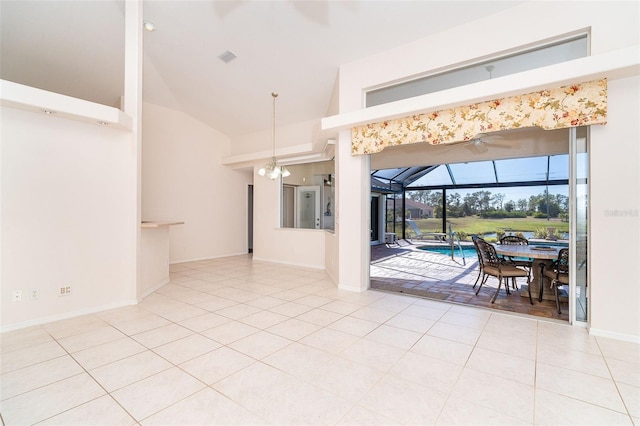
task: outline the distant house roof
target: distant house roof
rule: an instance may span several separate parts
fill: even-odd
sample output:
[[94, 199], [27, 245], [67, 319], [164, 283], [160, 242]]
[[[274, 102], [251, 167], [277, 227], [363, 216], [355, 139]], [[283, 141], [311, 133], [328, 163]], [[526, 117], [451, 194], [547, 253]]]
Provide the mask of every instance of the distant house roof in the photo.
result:
[[[417, 209], [425, 211], [432, 211], [433, 207], [427, 204], [422, 203], [408, 198], [405, 198], [405, 209]], [[393, 199], [387, 199], [388, 208], [393, 206]], [[396, 208], [400, 207], [402, 201], [398, 200], [396, 203]]]

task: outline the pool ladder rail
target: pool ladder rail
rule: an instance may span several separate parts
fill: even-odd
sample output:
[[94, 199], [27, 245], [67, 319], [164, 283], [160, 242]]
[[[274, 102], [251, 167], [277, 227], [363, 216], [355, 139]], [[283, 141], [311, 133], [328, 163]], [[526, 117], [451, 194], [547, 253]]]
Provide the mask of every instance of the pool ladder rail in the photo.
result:
[[456, 243], [462, 257], [463, 265], [466, 265], [466, 258], [463, 250], [461, 246], [460, 238], [456, 231], [453, 231], [451, 222], [448, 223], [449, 231], [449, 238], [451, 249], [451, 257], [454, 261], [455, 251], [455, 247]]

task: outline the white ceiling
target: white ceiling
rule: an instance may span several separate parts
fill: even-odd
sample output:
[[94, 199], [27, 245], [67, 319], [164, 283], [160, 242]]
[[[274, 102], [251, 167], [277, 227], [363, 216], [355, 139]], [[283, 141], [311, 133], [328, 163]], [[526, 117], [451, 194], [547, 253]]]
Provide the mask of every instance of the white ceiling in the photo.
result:
[[[155, 23], [157, 31], [144, 34], [144, 101], [182, 111], [230, 136], [236, 136], [271, 128], [271, 91], [279, 92], [277, 108], [279, 124], [295, 123], [325, 117], [329, 110], [340, 65], [497, 12], [519, 4], [513, 1], [243, 1], [144, 1], [144, 18]], [[0, 8], [0, 77], [4, 79], [116, 107], [123, 92], [124, 0], [82, 1], [60, 1], [2, 0]], [[216, 57], [228, 49], [239, 57], [227, 65]]]

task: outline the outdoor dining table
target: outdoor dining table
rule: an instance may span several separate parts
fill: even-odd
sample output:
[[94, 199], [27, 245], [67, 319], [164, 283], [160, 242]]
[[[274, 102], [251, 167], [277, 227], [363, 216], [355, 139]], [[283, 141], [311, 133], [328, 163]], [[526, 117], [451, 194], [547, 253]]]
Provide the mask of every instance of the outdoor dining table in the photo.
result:
[[[498, 255], [522, 258], [528, 258], [533, 260], [532, 264], [531, 293], [532, 297], [537, 298], [543, 278], [541, 270], [542, 264], [546, 268], [551, 266], [558, 256], [558, 252], [563, 246], [532, 245], [507, 245], [493, 244]], [[543, 299], [548, 300], [555, 300], [554, 292], [549, 283], [544, 290]], [[524, 297], [528, 297], [528, 290], [525, 284], [520, 287], [520, 295]]]

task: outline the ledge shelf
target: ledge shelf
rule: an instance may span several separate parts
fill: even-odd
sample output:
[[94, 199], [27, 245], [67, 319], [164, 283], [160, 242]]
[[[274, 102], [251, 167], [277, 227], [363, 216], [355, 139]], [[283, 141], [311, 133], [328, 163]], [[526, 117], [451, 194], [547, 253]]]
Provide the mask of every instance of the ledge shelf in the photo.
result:
[[142, 221], [141, 223], [141, 227], [144, 228], [151, 228], [168, 227], [168, 226], [184, 224], [184, 221]]

